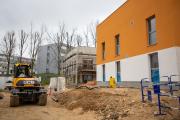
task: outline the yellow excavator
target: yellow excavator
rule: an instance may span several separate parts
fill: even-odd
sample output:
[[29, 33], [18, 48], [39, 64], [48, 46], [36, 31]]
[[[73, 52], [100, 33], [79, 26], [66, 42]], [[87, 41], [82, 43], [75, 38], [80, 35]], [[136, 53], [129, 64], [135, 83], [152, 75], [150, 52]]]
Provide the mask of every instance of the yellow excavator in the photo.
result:
[[41, 85], [39, 80], [34, 76], [33, 75], [30, 64], [18, 63], [14, 65], [14, 75], [12, 83], [12, 87], [10, 99], [10, 106], [13, 107], [19, 106], [21, 104], [27, 102], [32, 102], [37, 103], [41, 106], [45, 106], [47, 102], [47, 91]]

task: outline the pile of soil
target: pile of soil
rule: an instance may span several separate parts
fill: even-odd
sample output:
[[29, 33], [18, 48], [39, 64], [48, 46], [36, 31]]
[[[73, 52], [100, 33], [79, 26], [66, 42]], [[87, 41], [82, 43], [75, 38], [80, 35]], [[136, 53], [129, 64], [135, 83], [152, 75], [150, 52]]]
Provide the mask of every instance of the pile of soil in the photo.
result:
[[3, 99], [4, 97], [4, 96], [1, 92], [0, 94], [0, 99]]
[[[178, 111], [177, 112], [170, 110], [166, 111], [167, 115], [163, 116], [157, 116], [158, 110], [156, 103], [157, 100], [154, 97], [155, 102], [149, 103], [142, 103], [141, 100], [140, 90], [136, 89], [137, 90], [131, 89], [95, 89], [91, 90], [85, 89], [74, 89], [69, 91], [61, 93], [55, 94], [55, 96], [58, 100], [59, 105], [71, 110], [78, 108], [82, 108], [82, 112], [93, 111], [99, 115], [101, 120], [112, 120], [125, 119], [129, 120], [134, 119], [138, 119], [149, 120], [160, 119], [164, 120], [175, 119], [179, 118], [180, 115]], [[166, 98], [161, 101], [164, 103], [167, 101], [174, 104], [173, 101], [171, 101]]]
[[139, 104], [139, 102], [130, 100], [130, 96], [124, 93], [118, 94], [114, 94], [106, 92], [101, 92], [97, 90], [91, 90], [82, 89], [78, 90], [74, 90], [66, 92], [59, 94], [55, 95], [58, 100], [59, 104], [66, 107], [67, 109], [72, 110], [76, 108], [81, 107], [84, 112], [90, 111], [94, 111], [101, 116], [103, 120], [109, 120], [111, 119], [116, 120], [120, 117], [127, 117], [130, 111], [128, 107], [127, 106], [135, 105]]

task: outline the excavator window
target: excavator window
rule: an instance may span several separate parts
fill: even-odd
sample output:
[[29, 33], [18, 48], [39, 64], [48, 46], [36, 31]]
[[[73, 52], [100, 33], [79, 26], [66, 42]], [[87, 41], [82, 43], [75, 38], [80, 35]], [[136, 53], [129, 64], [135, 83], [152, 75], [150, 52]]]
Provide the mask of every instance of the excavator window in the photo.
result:
[[15, 74], [13, 75], [17, 78], [22, 77], [32, 77], [32, 76], [30, 71], [31, 69], [30, 65], [20, 65], [16, 66], [15, 64], [14, 69], [15, 69], [14, 72]]

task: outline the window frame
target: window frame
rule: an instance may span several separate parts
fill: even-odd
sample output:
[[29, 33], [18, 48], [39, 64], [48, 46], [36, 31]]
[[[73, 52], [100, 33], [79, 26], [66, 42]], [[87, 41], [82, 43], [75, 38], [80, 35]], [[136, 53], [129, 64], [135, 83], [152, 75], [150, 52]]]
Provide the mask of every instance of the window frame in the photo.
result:
[[106, 47], [105, 42], [102, 42], [102, 59], [105, 60], [106, 52]]
[[[118, 35], [115, 35], [115, 55], [118, 56], [120, 55], [120, 38], [120, 34], [116, 34]], [[118, 42], [119, 44], [117, 44]], [[119, 48], [119, 49], [118, 50], [118, 48]]]
[[[157, 16], [153, 15], [151, 16], [146, 19], [147, 27], [147, 32], [148, 36], [147, 34], [148, 38], [148, 46], [152, 46], [157, 44], [157, 39], [156, 35], [155, 36], [155, 42], [153, 42], [154, 40], [151, 39], [150, 36], [155, 33], [156, 34], [157, 31], [156, 28], [156, 17]], [[151, 20], [152, 20], [155, 19], [155, 30], [153, 31], [151, 30], [150, 32], [150, 26], [152, 28]]]

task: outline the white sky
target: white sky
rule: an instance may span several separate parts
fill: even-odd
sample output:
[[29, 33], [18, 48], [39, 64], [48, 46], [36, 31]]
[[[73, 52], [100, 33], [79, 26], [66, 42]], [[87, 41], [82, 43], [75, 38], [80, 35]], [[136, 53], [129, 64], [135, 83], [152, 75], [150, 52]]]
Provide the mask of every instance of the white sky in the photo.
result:
[[56, 31], [58, 24], [64, 22], [68, 29], [76, 28], [80, 30], [84, 30], [86, 26], [92, 22], [95, 21], [99, 20], [100, 22], [106, 18], [108, 16], [121, 5], [127, 0], [0, 0], [0, 39], [2, 40], [3, 35], [8, 31], [9, 31], [13, 30], [17, 32], [21, 29], [23, 29], [27, 31], [28, 32], [30, 28], [30, 23], [32, 22], [35, 29], [39, 29], [42, 24], [45, 24], [50, 31]]

